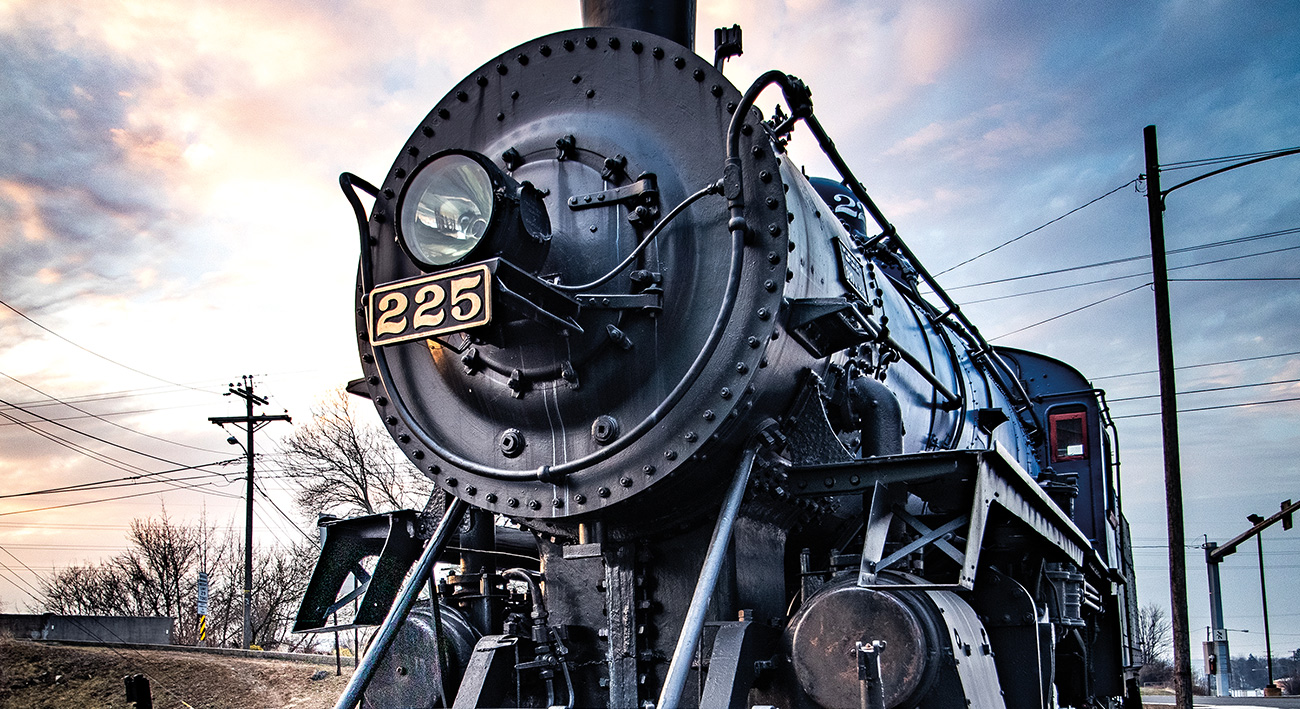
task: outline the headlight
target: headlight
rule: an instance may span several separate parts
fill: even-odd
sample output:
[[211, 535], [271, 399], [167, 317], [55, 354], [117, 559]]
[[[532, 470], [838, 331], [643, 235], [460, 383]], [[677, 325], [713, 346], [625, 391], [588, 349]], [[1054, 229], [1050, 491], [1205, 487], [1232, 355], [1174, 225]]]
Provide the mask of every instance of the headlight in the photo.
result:
[[488, 231], [493, 217], [495, 188], [487, 169], [477, 161], [463, 154], [453, 153], [438, 157], [425, 164], [411, 179], [400, 207], [400, 236], [409, 254], [424, 265], [436, 268], [451, 265], [465, 258], [480, 242]]

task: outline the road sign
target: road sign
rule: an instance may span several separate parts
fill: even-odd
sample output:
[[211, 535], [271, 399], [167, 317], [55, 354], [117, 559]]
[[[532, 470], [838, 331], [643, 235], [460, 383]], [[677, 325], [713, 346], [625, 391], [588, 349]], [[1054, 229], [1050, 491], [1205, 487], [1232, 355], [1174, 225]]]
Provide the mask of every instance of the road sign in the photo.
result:
[[206, 616], [208, 612], [209, 588], [209, 578], [207, 572], [199, 572], [197, 584], [197, 610], [200, 616]]

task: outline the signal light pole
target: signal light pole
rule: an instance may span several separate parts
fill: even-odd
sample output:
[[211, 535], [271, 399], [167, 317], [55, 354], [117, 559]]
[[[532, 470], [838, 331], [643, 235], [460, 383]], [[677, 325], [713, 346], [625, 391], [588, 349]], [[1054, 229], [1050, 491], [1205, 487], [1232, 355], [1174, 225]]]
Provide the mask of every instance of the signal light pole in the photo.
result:
[[1207, 567], [1211, 592], [1210, 599], [1215, 649], [1219, 657], [1219, 696], [1227, 696], [1228, 662], [1227, 630], [1223, 628], [1222, 598], [1219, 592], [1219, 565], [1225, 557], [1236, 552], [1239, 546], [1252, 536], [1256, 537], [1259, 554], [1260, 574], [1269, 686], [1273, 683], [1271, 656], [1271, 641], [1269, 629], [1262, 549], [1262, 531], [1281, 521], [1284, 531], [1292, 528], [1294, 514], [1300, 510], [1300, 502], [1286, 500], [1281, 503], [1279, 512], [1267, 518], [1254, 514], [1248, 516], [1251, 528], [1220, 546], [1210, 541], [1205, 545]]
[[[243, 597], [244, 603], [243, 648], [248, 650], [252, 644], [252, 616], [251, 612], [253, 508], [255, 461], [254, 432], [272, 421], [292, 422], [288, 414], [276, 415], [254, 415], [254, 405], [267, 405], [269, 400], [254, 393], [254, 381], [252, 375], [246, 375], [241, 378], [242, 385], [230, 384], [227, 396], [234, 395], [244, 399], [246, 406], [246, 416], [209, 417], [209, 421], [220, 426], [227, 424], [242, 424], [246, 434], [247, 480], [246, 489], [246, 522]], [[233, 436], [227, 440], [236, 445], [237, 441]]]

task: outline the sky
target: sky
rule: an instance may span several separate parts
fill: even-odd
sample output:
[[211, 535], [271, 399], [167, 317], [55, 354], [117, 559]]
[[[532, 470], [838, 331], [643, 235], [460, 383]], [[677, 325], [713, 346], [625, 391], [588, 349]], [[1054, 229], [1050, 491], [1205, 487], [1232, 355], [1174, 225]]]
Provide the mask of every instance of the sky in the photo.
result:
[[[273, 423], [257, 435], [262, 452], [306, 421], [318, 399], [359, 374], [352, 324], [356, 227], [336, 180], [345, 169], [377, 183], [426, 111], [460, 78], [522, 41], [581, 24], [577, 0], [314, 1], [0, 0], [0, 528], [0, 601], [11, 613], [30, 604], [21, 584], [69, 564], [98, 561], [123, 549], [129, 520], [166, 511], [175, 520], [242, 525], [241, 463], [176, 473], [185, 491], [139, 480], [119, 488], [18, 497], [7, 495], [239, 459], [242, 454], [207, 417], [242, 414], [242, 402], [221, 393], [242, 375], [252, 374], [272, 413], [289, 412], [295, 423]], [[1169, 604], [1158, 391], [1146, 207], [1142, 128], [1158, 125], [1162, 165], [1300, 146], [1300, 5], [1284, 1], [1020, 2], [849, 2], [834, 0], [729, 0], [700, 4], [696, 49], [707, 56], [713, 27], [742, 25], [745, 51], [725, 72], [741, 89], [765, 69], [780, 69], [809, 83], [819, 117], [862, 182], [919, 257], [994, 344], [1035, 350], [1069, 362], [1107, 390], [1119, 428], [1124, 503], [1133, 532], [1141, 603]], [[1209, 620], [1202, 541], [1226, 541], [1300, 493], [1300, 400], [1300, 291], [1300, 162], [1300, 156], [1261, 163], [1170, 193], [1166, 215], [1174, 344], [1182, 409], [1180, 424], [1191, 637], [1198, 643]], [[1274, 653], [1300, 649], [1300, 531], [1276, 527], [1263, 534]], [[1234, 653], [1264, 652], [1258, 562], [1251, 543], [1222, 564], [1227, 621]], [[257, 539], [289, 541], [296, 510], [269, 457], [262, 482], [276, 508], [258, 496]], [[810, 174], [831, 174], [806, 131], [797, 130], [791, 152]], [[1165, 188], [1211, 168], [1162, 170]], [[964, 262], [1064, 215], [1062, 219], [961, 266]]]

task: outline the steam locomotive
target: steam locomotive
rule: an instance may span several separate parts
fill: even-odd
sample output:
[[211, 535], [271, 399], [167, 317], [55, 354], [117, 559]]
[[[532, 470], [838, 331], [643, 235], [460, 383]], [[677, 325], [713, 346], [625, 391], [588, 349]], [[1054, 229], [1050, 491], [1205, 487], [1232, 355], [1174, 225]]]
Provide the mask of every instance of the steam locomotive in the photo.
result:
[[[341, 608], [357, 606], [347, 625], [380, 626], [338, 706], [496, 707], [962, 708], [1139, 707], [1135, 678], [1140, 659], [1129, 638], [1137, 614], [1128, 530], [1118, 502], [1116, 436], [1102, 393], [1067, 364], [1026, 351], [992, 347], [919, 262], [852, 173], [817, 119], [808, 86], [781, 72], [765, 73], [742, 94], [720, 71], [740, 45], [739, 28], [718, 30], [714, 63], [690, 50], [694, 10], [690, 2], [585, 1], [584, 28], [540, 37], [493, 58], [452, 88], [417, 127], [378, 187], [345, 172], [340, 181], [356, 213], [361, 243], [356, 320], [364, 377], [351, 388], [370, 398], [394, 439], [437, 490], [425, 509], [324, 523], [322, 551], [295, 628], [318, 633]], [[841, 172], [836, 179], [807, 179], [785, 151], [801, 125]], [[770, 116], [755, 107], [760, 94], [781, 100]], [[367, 215], [357, 191], [375, 197]]]

